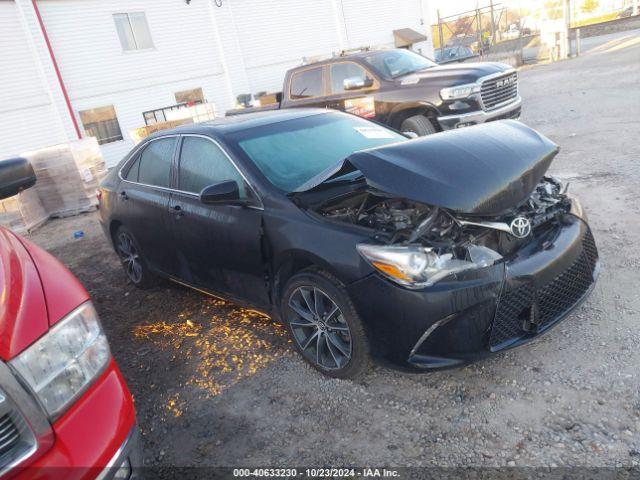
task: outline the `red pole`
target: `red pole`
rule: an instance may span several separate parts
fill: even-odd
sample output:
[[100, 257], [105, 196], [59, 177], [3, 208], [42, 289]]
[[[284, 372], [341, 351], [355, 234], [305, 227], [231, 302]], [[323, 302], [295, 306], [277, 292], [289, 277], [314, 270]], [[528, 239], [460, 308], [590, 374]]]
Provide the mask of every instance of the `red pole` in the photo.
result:
[[66, 105], [77, 135], [78, 139], [82, 138], [81, 132], [73, 111], [69, 97], [56, 60], [45, 26], [38, 8], [36, 0], [32, 0], [32, 4], [41, 29], [56, 75], [64, 97]]

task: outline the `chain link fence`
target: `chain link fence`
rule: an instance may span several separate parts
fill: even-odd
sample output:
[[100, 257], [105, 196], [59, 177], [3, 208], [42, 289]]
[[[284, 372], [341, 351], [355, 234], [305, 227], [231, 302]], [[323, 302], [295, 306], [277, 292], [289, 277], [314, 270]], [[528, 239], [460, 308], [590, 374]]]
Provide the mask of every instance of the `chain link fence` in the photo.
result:
[[436, 60], [440, 63], [445, 63], [465, 61], [473, 58], [485, 61], [500, 61], [516, 66], [523, 64], [562, 58], [571, 53], [567, 48], [567, 43], [575, 33], [575, 29], [569, 29], [569, 19], [582, 18], [576, 2], [565, 0], [541, 0], [529, 8], [516, 8], [500, 3], [489, 2], [487, 6], [444, 17], [438, 13], [438, 23], [432, 27]]

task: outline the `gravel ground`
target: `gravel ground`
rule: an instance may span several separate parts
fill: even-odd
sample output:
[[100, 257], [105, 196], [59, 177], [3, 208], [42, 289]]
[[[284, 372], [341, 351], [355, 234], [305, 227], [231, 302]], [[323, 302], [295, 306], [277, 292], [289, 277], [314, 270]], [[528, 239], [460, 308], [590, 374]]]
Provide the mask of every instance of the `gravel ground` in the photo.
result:
[[[258, 314], [171, 284], [142, 292], [127, 284], [114, 253], [109, 249], [93, 214], [49, 222], [31, 237], [67, 264], [85, 284], [96, 302], [117, 360], [135, 397], [146, 465], [285, 466], [305, 465], [322, 466], [631, 466], [640, 464], [639, 327], [640, 313], [640, 220], [637, 208], [640, 200], [639, 137], [640, 87], [640, 45], [636, 43], [610, 51], [601, 51], [573, 60], [527, 69], [521, 72], [521, 90], [526, 104], [522, 120], [547, 135], [563, 147], [551, 170], [571, 183], [570, 191], [580, 195], [590, 217], [603, 264], [600, 280], [589, 300], [548, 335], [531, 344], [462, 369], [432, 374], [404, 374], [378, 367], [361, 383], [326, 379], [305, 365], [295, 354], [284, 329]], [[73, 240], [75, 230], [84, 230], [84, 238]]]

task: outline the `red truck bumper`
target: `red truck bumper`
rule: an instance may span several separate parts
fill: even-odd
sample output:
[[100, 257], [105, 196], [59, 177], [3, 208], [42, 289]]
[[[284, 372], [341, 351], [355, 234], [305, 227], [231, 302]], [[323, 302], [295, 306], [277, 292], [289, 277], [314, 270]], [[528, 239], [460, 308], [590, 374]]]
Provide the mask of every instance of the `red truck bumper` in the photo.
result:
[[114, 478], [119, 467], [123, 465], [131, 468], [131, 472], [127, 477], [124, 467], [116, 478], [128, 479], [139, 478], [135, 467], [141, 464], [137, 441], [138, 437], [133, 402], [121, 373], [113, 359], [107, 369], [91, 388], [74, 404], [72, 408], [53, 424], [55, 439], [54, 445], [30, 466], [17, 472], [17, 478], [22, 479], [109, 479]]

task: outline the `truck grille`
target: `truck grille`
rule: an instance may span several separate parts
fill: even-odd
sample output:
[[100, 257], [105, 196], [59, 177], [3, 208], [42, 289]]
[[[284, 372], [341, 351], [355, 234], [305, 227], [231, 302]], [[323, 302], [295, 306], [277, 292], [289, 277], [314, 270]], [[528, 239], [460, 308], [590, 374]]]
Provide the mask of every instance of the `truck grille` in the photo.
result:
[[481, 87], [481, 96], [485, 111], [486, 110], [492, 110], [517, 98], [518, 94], [518, 76], [516, 72], [496, 78], [484, 81]]
[[[6, 365], [0, 362], [0, 383], [2, 387], [0, 391], [0, 478], [4, 478], [5, 474], [33, 454], [37, 447], [37, 441], [34, 432], [28, 424], [21, 407], [29, 407], [27, 402], [18, 407], [16, 401], [5, 392], [5, 383], [13, 383], [7, 378], [11, 374]], [[10, 385], [10, 391], [15, 394], [14, 385]]]
[[6, 453], [9, 452], [16, 446], [20, 439], [20, 431], [11, 418], [9, 414], [4, 414], [0, 419], [0, 458]]
[[490, 346], [493, 351], [505, 348], [526, 336], [539, 333], [552, 325], [577, 303], [582, 299], [594, 281], [593, 276], [598, 257], [596, 246], [591, 233], [588, 229], [582, 240], [582, 250], [580, 254], [571, 266], [547, 284], [537, 289], [530, 284], [506, 291], [502, 295], [496, 313], [490, 335]]

